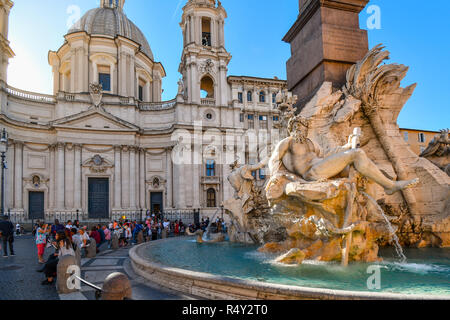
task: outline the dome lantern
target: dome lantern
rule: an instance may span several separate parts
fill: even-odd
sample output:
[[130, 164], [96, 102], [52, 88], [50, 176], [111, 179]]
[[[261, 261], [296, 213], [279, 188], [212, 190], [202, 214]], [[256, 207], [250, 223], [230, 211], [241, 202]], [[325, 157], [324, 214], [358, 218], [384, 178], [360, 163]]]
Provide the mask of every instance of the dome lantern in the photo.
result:
[[100, 7], [103, 8], [116, 8], [123, 9], [124, 4], [125, 0], [100, 0]]

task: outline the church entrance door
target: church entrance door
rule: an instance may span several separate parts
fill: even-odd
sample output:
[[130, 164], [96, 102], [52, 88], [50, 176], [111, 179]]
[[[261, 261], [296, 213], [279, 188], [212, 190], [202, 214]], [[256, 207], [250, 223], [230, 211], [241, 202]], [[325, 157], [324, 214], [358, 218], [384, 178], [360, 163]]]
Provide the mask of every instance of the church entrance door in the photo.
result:
[[152, 192], [151, 195], [151, 212], [156, 214], [158, 213], [162, 213], [163, 211], [163, 193], [161, 192]]
[[109, 219], [109, 178], [88, 178], [88, 209], [89, 219]]
[[32, 220], [42, 220], [45, 218], [44, 207], [44, 192], [34, 192], [30, 191], [29, 194], [29, 219]]

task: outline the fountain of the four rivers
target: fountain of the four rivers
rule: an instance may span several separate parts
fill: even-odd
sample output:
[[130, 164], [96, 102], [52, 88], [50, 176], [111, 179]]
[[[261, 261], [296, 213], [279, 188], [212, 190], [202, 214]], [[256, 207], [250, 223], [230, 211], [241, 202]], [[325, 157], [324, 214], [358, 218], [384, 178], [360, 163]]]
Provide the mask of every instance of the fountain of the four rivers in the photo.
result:
[[[282, 116], [280, 128], [284, 138], [273, 148], [270, 156], [257, 165], [242, 165], [235, 161], [228, 180], [235, 191], [234, 196], [223, 203], [230, 222], [228, 233], [229, 240], [202, 238], [176, 238], [149, 243], [133, 248], [130, 253], [133, 268], [140, 275], [163, 286], [204, 298], [225, 299], [450, 299], [450, 178], [445, 170], [449, 167], [450, 145], [448, 137], [433, 139], [425, 158], [414, 155], [400, 134], [396, 119], [417, 85], [400, 86], [409, 69], [405, 66], [385, 63], [390, 54], [380, 45], [370, 50], [360, 50], [358, 59], [350, 55], [356, 51], [323, 50], [336, 55], [331, 65], [325, 57], [319, 65], [324, 75], [313, 93], [302, 90], [321, 77], [306, 78], [291, 87], [295, 94], [286, 91], [278, 93], [277, 104]], [[304, 47], [318, 44], [295, 42], [295, 35], [308, 36], [317, 21], [313, 13], [322, 15], [322, 32], [330, 32], [330, 22], [337, 23], [332, 17], [339, 13], [343, 18], [339, 20], [348, 29], [368, 1], [364, 0], [352, 1], [361, 4], [351, 12], [348, 0], [333, 1], [334, 6], [327, 7], [328, 0], [322, 1], [301, 1], [301, 16], [286, 37], [296, 48], [288, 65], [288, 81], [307, 69], [289, 70], [297, 51], [308, 52]], [[251, 173], [267, 166], [271, 176], [263, 187], [257, 186]], [[367, 47], [367, 34], [356, 28], [350, 42], [353, 46], [357, 38]], [[336, 2], [345, 7], [346, 12], [337, 10]], [[336, 78], [337, 70], [344, 70], [343, 76]], [[330, 41], [323, 40], [322, 47], [330, 46]], [[342, 51], [349, 54], [349, 59], [342, 58]], [[347, 65], [352, 58], [356, 63]]]

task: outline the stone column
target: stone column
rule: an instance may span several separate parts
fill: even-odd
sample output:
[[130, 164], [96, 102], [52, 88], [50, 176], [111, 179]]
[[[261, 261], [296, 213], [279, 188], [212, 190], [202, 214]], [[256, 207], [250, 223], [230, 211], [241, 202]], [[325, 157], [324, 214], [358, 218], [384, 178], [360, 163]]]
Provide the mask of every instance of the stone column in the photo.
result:
[[125, 146], [122, 149], [122, 209], [129, 208], [130, 206], [130, 162], [129, 147]]
[[220, 20], [219, 23], [219, 46], [225, 47], [224, 40], [224, 22]]
[[69, 209], [70, 208], [74, 208], [74, 148], [72, 144], [67, 144], [65, 152], [65, 177], [64, 181], [65, 189], [65, 208]]
[[167, 180], [166, 184], [167, 198], [166, 207], [171, 208], [173, 207], [173, 189], [172, 191], [173, 185], [173, 180], [172, 182], [173, 176], [173, 165], [171, 155], [172, 157], [172, 148], [167, 148], [166, 151], [166, 180]]
[[190, 19], [189, 15], [186, 19], [185, 36], [185, 42], [184, 44], [185, 46], [189, 44], [190, 42], [190, 38], [191, 36], [190, 31], [191, 33], [190, 28]]
[[198, 45], [202, 45], [202, 21], [201, 17], [195, 17], [196, 19], [197, 34], [196, 41]]
[[64, 161], [65, 155], [64, 153], [65, 145], [64, 143], [57, 143], [56, 169], [56, 208], [60, 210], [64, 209], [64, 188], [65, 190], [64, 181], [65, 165]]
[[55, 65], [52, 67], [53, 77], [53, 92], [55, 96], [60, 90], [60, 78], [59, 69], [59, 65]]
[[72, 93], [76, 92], [76, 81], [75, 76], [77, 72], [76, 71], [76, 50], [72, 48], [70, 53], [71, 55], [71, 60], [70, 79], [70, 92]]
[[82, 207], [81, 201], [82, 197], [81, 181], [82, 177], [81, 170], [81, 160], [82, 146], [81, 144], [77, 144], [73, 146], [75, 150], [74, 161], [74, 208], [77, 209], [81, 209]]
[[146, 157], [146, 153], [145, 149], [141, 148], [140, 149], [139, 153], [140, 157], [139, 162], [140, 162], [139, 171], [139, 180], [140, 200], [140, 208], [143, 209], [145, 208], [145, 201], [146, 193], [145, 189], [146, 169], [145, 159]]
[[121, 202], [121, 195], [122, 191], [121, 188], [121, 156], [121, 146], [114, 146], [115, 156], [115, 161], [114, 159], [115, 164], [114, 171], [114, 209], [118, 210], [122, 207]]
[[190, 43], [195, 42], [195, 20], [193, 16], [190, 16], [189, 19], [190, 38]]
[[14, 173], [15, 171], [14, 178], [14, 188], [15, 198], [14, 205], [15, 209], [19, 209], [19, 210], [23, 209], [23, 142], [15, 142], [15, 150]]
[[130, 208], [132, 209], [136, 209], [136, 187], [135, 189], [136, 183], [136, 170], [135, 166], [136, 162], [136, 149], [133, 145], [130, 149], [129, 164], [129, 190]]
[[14, 187], [13, 189], [14, 183], [14, 168], [12, 165], [14, 164], [15, 148], [15, 144], [10, 142], [9, 147], [7, 154], [7, 163], [10, 164], [9, 169], [5, 170], [6, 174], [5, 183], [5, 206], [6, 210], [10, 208], [14, 208]]
[[191, 73], [192, 81], [191, 79], [192, 87], [192, 103], [200, 104], [201, 103], [200, 98], [200, 87], [198, 83], [199, 80], [198, 77], [197, 63], [195, 62], [191, 62]]

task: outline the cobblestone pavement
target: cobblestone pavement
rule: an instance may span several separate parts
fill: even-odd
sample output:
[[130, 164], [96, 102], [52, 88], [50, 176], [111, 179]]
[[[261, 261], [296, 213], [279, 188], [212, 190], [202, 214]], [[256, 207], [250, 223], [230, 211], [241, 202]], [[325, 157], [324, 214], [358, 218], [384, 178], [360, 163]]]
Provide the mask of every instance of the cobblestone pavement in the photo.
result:
[[[57, 293], [55, 286], [42, 286], [41, 283], [45, 278], [43, 274], [35, 271], [43, 266], [38, 263], [37, 251], [33, 237], [30, 235], [15, 237], [14, 248], [16, 256], [14, 257], [3, 258], [3, 250], [0, 256], [0, 300], [59, 300], [59, 296]], [[53, 250], [47, 250], [46, 256]]]
[[[59, 295], [55, 286], [42, 286], [41, 283], [45, 278], [43, 274], [35, 271], [43, 266], [38, 263], [37, 251], [33, 237], [30, 235], [15, 237], [14, 247], [16, 256], [14, 257], [2, 258], [3, 252], [1, 252], [0, 259], [0, 300], [95, 300], [95, 291], [89, 287], [82, 285], [80, 292], [67, 295]], [[121, 272], [127, 275], [131, 281], [133, 293], [133, 299], [138, 300], [189, 300], [193, 298], [158, 286], [144, 279], [133, 272], [128, 255], [128, 252], [131, 247], [118, 249], [117, 251], [109, 250], [103, 246], [100, 253], [95, 258], [89, 259], [82, 259], [82, 263], [81, 274], [82, 278], [102, 288], [104, 279], [111, 273], [116, 272]], [[54, 251], [49, 249], [44, 256], [46, 257]]]
[[[95, 258], [89, 259], [82, 259], [81, 277], [87, 281], [101, 288], [105, 279], [110, 273], [119, 272], [126, 274], [131, 281], [133, 296], [133, 300], [190, 300], [195, 298], [185, 295], [160, 287], [137, 275], [133, 272], [130, 261], [128, 256], [128, 252], [131, 247], [123, 248], [114, 251], [106, 249], [103, 245], [103, 249]], [[95, 300], [95, 290], [83, 284], [79, 293], [64, 295], [60, 295], [61, 300]]]

